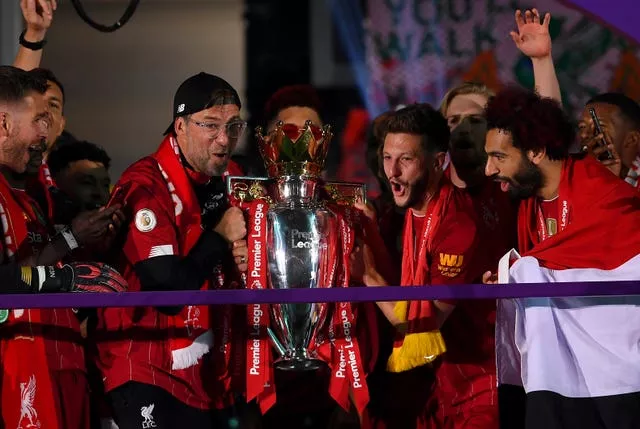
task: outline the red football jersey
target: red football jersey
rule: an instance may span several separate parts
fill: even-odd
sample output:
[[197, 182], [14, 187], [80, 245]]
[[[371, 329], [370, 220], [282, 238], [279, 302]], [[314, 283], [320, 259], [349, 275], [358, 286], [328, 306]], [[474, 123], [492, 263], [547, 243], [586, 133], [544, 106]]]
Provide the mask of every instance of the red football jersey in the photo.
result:
[[[77, 370], [86, 371], [84, 352], [78, 319], [70, 308], [62, 308], [58, 309], [40, 309], [42, 326], [41, 327], [50, 371], [63, 370]], [[22, 207], [32, 206], [37, 219], [28, 219], [27, 227], [29, 232], [29, 245], [20, 245], [21, 252], [16, 257], [17, 261], [31, 253], [31, 248], [41, 250], [48, 242], [49, 232], [45, 218], [37, 203], [25, 191], [14, 189], [13, 196]], [[25, 212], [25, 219], [28, 217]]]
[[[210, 354], [206, 354], [197, 364], [182, 370], [173, 370], [168, 331], [170, 327], [169, 317], [150, 307], [138, 308], [112, 308], [99, 310], [99, 324], [96, 335], [99, 358], [97, 363], [103, 375], [106, 393], [129, 381], [134, 381], [153, 385], [162, 388], [187, 405], [202, 409], [210, 408], [211, 397], [206, 387], [206, 380], [211, 380]], [[129, 284], [129, 291], [140, 291], [140, 283], [133, 268], [136, 263], [156, 256], [181, 254], [175, 218], [175, 204], [155, 160], [146, 157], [131, 166], [123, 173], [118, 185], [131, 184], [125, 206], [129, 216], [129, 224], [124, 227], [126, 234], [121, 254], [116, 265]]]
[[[497, 401], [495, 357], [495, 300], [459, 300], [454, 303], [456, 307], [442, 327], [441, 331], [447, 347], [447, 351], [436, 371], [437, 379], [435, 392], [439, 409], [440, 419], [451, 419], [451, 415], [458, 414], [463, 421], [466, 414], [473, 414], [470, 410], [477, 407], [486, 410], [484, 418], [491, 422], [487, 427], [497, 427]], [[465, 283], [480, 283], [482, 274], [487, 271], [495, 272], [499, 260], [515, 243], [515, 207], [495, 182], [487, 181], [478, 192], [472, 193], [465, 190], [458, 190], [457, 197], [460, 202], [464, 200], [467, 207], [474, 207], [468, 213], [473, 214], [477, 240], [471, 263], [464, 280]], [[437, 255], [442, 265], [453, 258], [445, 255]], [[456, 403], [460, 408], [453, 411]], [[453, 232], [452, 239], [456, 238]]]

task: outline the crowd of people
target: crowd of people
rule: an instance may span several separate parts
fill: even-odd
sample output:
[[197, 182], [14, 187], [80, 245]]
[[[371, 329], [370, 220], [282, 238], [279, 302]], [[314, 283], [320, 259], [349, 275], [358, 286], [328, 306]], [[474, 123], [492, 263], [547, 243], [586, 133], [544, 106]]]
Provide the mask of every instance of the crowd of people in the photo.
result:
[[[404, 301], [369, 303], [355, 309], [358, 341], [369, 394], [367, 407], [339, 406], [328, 393], [332, 370], [275, 374], [276, 402], [267, 407], [245, 399], [243, 382], [234, 374], [235, 344], [241, 341], [246, 316], [208, 305], [82, 309], [0, 309], [0, 427], [62, 429], [113, 428], [363, 428], [382, 429], [543, 428], [630, 429], [640, 427], [639, 298], [635, 297]], [[384, 192], [376, 200], [355, 202], [362, 224], [348, 262], [353, 287], [479, 284], [611, 280], [636, 280], [640, 271], [640, 183], [640, 105], [621, 93], [600, 93], [587, 102], [576, 129], [564, 111], [551, 54], [550, 18], [534, 9], [515, 13], [516, 30], [511, 34], [516, 48], [532, 59], [536, 90], [508, 87], [495, 94], [482, 84], [467, 82], [449, 90], [438, 109], [420, 102], [389, 111], [371, 121], [367, 159]], [[246, 128], [238, 92], [225, 79], [202, 71], [184, 80], [175, 91], [171, 121], [156, 152], [133, 163], [112, 187], [109, 171], [110, 158], [104, 149], [65, 131], [65, 88], [52, 71], [39, 66], [56, 1], [21, 0], [26, 25], [14, 66], [0, 66], [0, 270], [4, 293], [94, 292], [206, 290], [225, 287], [248, 270], [247, 225], [243, 211], [228, 201], [225, 177], [242, 175], [246, 168], [230, 159]], [[281, 88], [267, 103], [262, 121], [267, 133], [279, 124], [323, 126], [318, 96], [308, 84]]]

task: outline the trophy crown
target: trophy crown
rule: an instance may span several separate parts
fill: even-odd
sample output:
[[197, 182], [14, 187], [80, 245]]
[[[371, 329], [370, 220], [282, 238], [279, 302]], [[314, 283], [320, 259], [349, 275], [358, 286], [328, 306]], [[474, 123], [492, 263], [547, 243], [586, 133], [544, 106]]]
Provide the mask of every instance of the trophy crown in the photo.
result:
[[314, 126], [311, 121], [307, 121], [302, 129], [293, 124], [285, 124], [278, 120], [274, 130], [264, 136], [262, 127], [257, 127], [256, 132], [259, 148], [262, 157], [269, 177], [276, 177], [292, 175], [303, 175], [315, 177], [319, 177], [323, 169], [328, 151], [328, 146], [333, 135], [329, 124], [322, 127]]

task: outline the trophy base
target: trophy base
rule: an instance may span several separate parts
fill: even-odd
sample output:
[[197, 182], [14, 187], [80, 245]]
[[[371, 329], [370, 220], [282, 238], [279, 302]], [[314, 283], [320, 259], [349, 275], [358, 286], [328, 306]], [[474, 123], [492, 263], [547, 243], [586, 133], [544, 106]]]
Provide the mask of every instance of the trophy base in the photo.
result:
[[293, 371], [297, 372], [306, 371], [316, 371], [328, 365], [325, 362], [319, 359], [307, 358], [309, 359], [284, 359], [284, 358], [274, 362], [274, 368], [278, 370], [285, 371]]

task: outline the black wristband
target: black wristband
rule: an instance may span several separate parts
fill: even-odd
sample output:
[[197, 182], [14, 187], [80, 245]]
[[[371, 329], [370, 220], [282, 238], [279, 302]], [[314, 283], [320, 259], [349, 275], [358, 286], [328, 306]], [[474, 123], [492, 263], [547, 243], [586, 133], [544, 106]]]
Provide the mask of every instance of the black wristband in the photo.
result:
[[26, 33], [26, 30], [22, 30], [24, 31], [20, 34], [19, 40], [19, 44], [28, 49], [35, 51], [41, 50], [46, 45], [47, 41], [46, 39], [37, 42], [33, 42], [27, 41], [24, 37]]

